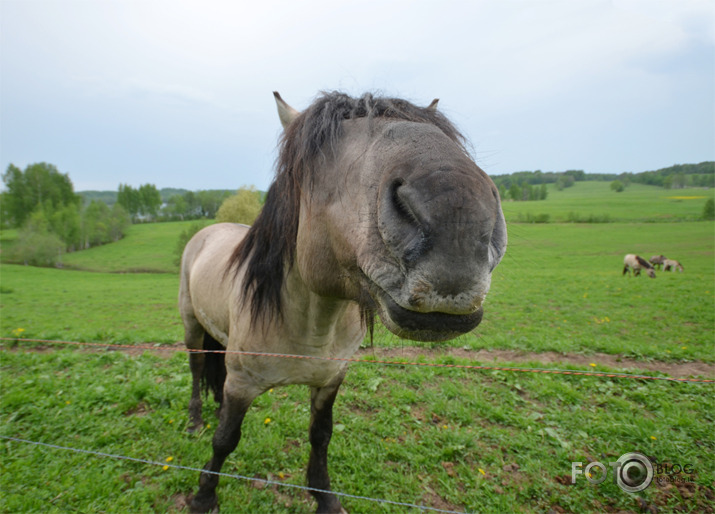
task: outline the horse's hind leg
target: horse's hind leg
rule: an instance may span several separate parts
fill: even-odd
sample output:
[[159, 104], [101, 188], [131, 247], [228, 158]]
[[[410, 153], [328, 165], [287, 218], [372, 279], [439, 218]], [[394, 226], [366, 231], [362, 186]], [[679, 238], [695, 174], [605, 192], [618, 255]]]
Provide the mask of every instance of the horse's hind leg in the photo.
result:
[[[309, 487], [326, 491], [330, 491], [330, 480], [327, 465], [328, 446], [332, 435], [333, 423], [332, 409], [340, 385], [344, 377], [344, 372], [329, 385], [319, 388], [311, 388], [311, 410], [310, 435], [311, 450], [308, 468], [308, 483]], [[323, 492], [311, 491], [318, 504], [316, 513], [346, 513], [336, 495]]]
[[205, 354], [200, 352], [191, 352], [191, 350], [203, 350], [204, 328], [192, 317], [184, 320], [185, 330], [185, 344], [189, 352], [189, 363], [192, 376], [192, 390], [188, 408], [189, 414], [189, 426], [187, 430], [190, 432], [195, 432], [203, 427], [202, 412], [201, 379], [203, 375], [205, 362]]

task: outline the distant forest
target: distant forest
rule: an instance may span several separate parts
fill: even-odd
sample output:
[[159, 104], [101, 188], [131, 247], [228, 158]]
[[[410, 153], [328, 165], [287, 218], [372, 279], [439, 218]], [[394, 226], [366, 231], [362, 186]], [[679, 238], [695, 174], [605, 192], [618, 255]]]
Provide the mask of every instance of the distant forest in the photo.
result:
[[[84, 200], [87, 204], [94, 200], [102, 201], [111, 207], [115, 203], [117, 202], [118, 195], [118, 191], [104, 191], [88, 190], [86, 191], [79, 191], [78, 193]], [[164, 204], [168, 203], [171, 198], [175, 196], [183, 196], [190, 192], [189, 190], [177, 188], [163, 188], [158, 190], [162, 203]], [[214, 192], [221, 194], [234, 194], [236, 190], [217, 190]]]
[[[523, 171], [502, 175], [495, 175], [491, 177], [498, 188], [503, 199], [521, 200], [545, 200], [547, 195], [545, 184], [555, 184], [557, 189], [567, 188], [580, 181], [603, 181], [612, 182], [617, 180], [626, 186], [631, 183], [637, 183], [672, 189], [680, 189], [688, 187], [715, 187], [715, 161], [707, 161], [696, 164], [679, 164], [657, 170], [636, 173], [628, 172], [617, 174], [605, 174], [587, 173], [582, 170], [569, 170], [561, 172], [547, 171]], [[173, 206], [182, 197], [193, 208], [197, 218], [207, 214], [199, 208], [193, 206], [192, 196], [198, 193], [184, 189], [170, 188], [158, 189], [163, 206]], [[85, 205], [95, 201], [102, 201], [111, 207], [117, 201], [118, 191], [82, 191], [78, 193], [84, 200]], [[230, 190], [214, 190], [202, 192], [202, 196], [219, 196], [222, 200], [236, 191]], [[190, 218], [195, 216], [180, 216]]]
[[575, 182], [584, 181], [602, 181], [613, 182], [617, 181], [624, 186], [633, 183], [637, 183], [662, 187], [666, 189], [680, 189], [688, 187], [703, 187], [710, 188], [715, 187], [715, 161], [708, 161], [697, 164], [679, 164], [653, 171], [647, 171], [638, 173], [626, 172], [619, 174], [602, 174], [586, 173], [582, 170], [569, 170], [562, 172], [524, 171], [503, 175], [496, 175], [491, 177], [498, 188], [502, 199], [511, 199], [516, 201], [527, 200], [542, 200], [547, 197], [543, 188], [546, 184], [555, 184], [558, 190], [572, 186]]

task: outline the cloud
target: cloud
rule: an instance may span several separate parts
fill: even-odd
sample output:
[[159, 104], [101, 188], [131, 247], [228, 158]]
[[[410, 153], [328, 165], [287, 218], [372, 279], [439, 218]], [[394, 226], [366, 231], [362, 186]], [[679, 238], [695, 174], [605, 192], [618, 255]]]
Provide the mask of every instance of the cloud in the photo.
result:
[[[479, 154], [488, 156], [499, 171], [574, 167], [616, 172], [618, 155], [633, 154], [628, 168], [638, 170], [637, 162], [669, 161], [714, 154], [702, 141], [713, 132], [712, 116], [703, 115], [712, 104], [715, 6], [708, 0], [574, 0], [374, 1], [239, 2], [162, 0], [98, 2], [79, 0], [34, 0], [30, 2], [3, 2], [0, 32], [2, 51], [2, 162], [51, 160], [83, 163], [72, 170], [73, 177], [96, 176], [86, 152], [83, 159], [51, 127], [60, 125], [67, 134], [82, 134], [84, 147], [98, 145], [91, 138], [102, 136], [103, 174], [119, 174], [130, 168], [144, 171], [137, 174], [168, 186], [179, 177], [188, 185], [195, 167], [204, 165], [218, 181], [235, 176], [237, 182], [266, 187], [278, 129], [271, 92], [277, 89], [295, 108], [304, 109], [320, 90], [342, 89], [354, 95], [372, 89], [425, 104], [440, 96], [440, 106], [474, 142]], [[654, 151], [645, 138], [624, 149], [624, 134], [650, 134], [657, 128], [669, 141], [669, 153]], [[671, 132], [674, 118], [689, 120], [677, 133]], [[592, 150], [587, 141], [598, 141], [599, 153]], [[112, 175], [108, 180], [113, 188], [119, 179]]]

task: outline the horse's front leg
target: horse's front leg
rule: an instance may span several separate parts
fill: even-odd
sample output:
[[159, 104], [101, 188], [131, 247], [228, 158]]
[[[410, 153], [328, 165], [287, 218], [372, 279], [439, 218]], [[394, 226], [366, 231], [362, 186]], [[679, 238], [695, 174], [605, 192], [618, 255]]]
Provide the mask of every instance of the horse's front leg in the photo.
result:
[[190, 512], [195, 513], [203, 513], [212, 511], [218, 504], [216, 489], [219, 479], [218, 475], [226, 458], [238, 445], [241, 435], [241, 426], [246, 413], [252, 402], [258, 394], [251, 393], [233, 385], [230, 377], [228, 377], [224, 391], [224, 400], [221, 407], [219, 423], [213, 438], [213, 454], [211, 459], [204, 467], [205, 471], [201, 473], [199, 480], [199, 490], [190, 502]]
[[[327, 467], [327, 456], [329, 443], [332, 435], [333, 424], [332, 409], [339, 388], [344, 377], [344, 371], [328, 386], [317, 388], [311, 388], [311, 407], [310, 436], [311, 450], [308, 468], [308, 483], [309, 487], [326, 491], [330, 491], [330, 480]], [[316, 513], [346, 513], [336, 495], [315, 491], [311, 491], [318, 504]]]

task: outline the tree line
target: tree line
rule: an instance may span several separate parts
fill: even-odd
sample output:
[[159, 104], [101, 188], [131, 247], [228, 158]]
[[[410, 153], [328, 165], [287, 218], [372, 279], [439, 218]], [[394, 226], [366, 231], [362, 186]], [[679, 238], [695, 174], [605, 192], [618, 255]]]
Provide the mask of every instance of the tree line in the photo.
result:
[[90, 197], [101, 198], [83, 201], [82, 196], [76, 193], [68, 174], [63, 174], [53, 165], [45, 162], [28, 165], [23, 171], [11, 163], [2, 177], [6, 189], [0, 195], [0, 228], [18, 228], [17, 240], [8, 253], [4, 251], [3, 260], [43, 266], [54, 266], [60, 262], [62, 254], [116, 241], [122, 238], [132, 223], [175, 220], [210, 219], [251, 224], [260, 212], [263, 194], [252, 187], [243, 187], [234, 194], [225, 190], [194, 191], [168, 190], [172, 193], [165, 201], [154, 184], [146, 184], [136, 187], [126, 184], [120, 184], [116, 193], [92, 192]]
[[667, 189], [677, 189], [689, 187], [715, 187], [715, 161], [706, 161], [696, 164], [679, 164], [656, 170], [637, 173], [627, 172], [616, 174], [604, 174], [586, 173], [582, 170], [569, 170], [562, 172], [522, 171], [504, 175], [496, 175], [491, 177], [498, 189], [503, 200], [525, 201], [530, 200], [541, 200], [547, 198], [535, 187], [549, 184], [555, 184], [558, 190], [573, 186], [576, 181], [607, 181], [612, 182], [612, 189], [617, 192], [621, 191], [631, 183], [638, 183], [657, 186]]
[[19, 228], [17, 241], [7, 259], [37, 265], [55, 265], [64, 252], [80, 250], [120, 239], [131, 222], [128, 213], [118, 204], [111, 208], [106, 203], [94, 201], [85, 206], [80, 196], [76, 194], [68, 174], [60, 173], [54, 165], [46, 163], [29, 164], [23, 171], [11, 163], [2, 177], [6, 190], [0, 194], [0, 225], [4, 228]]

